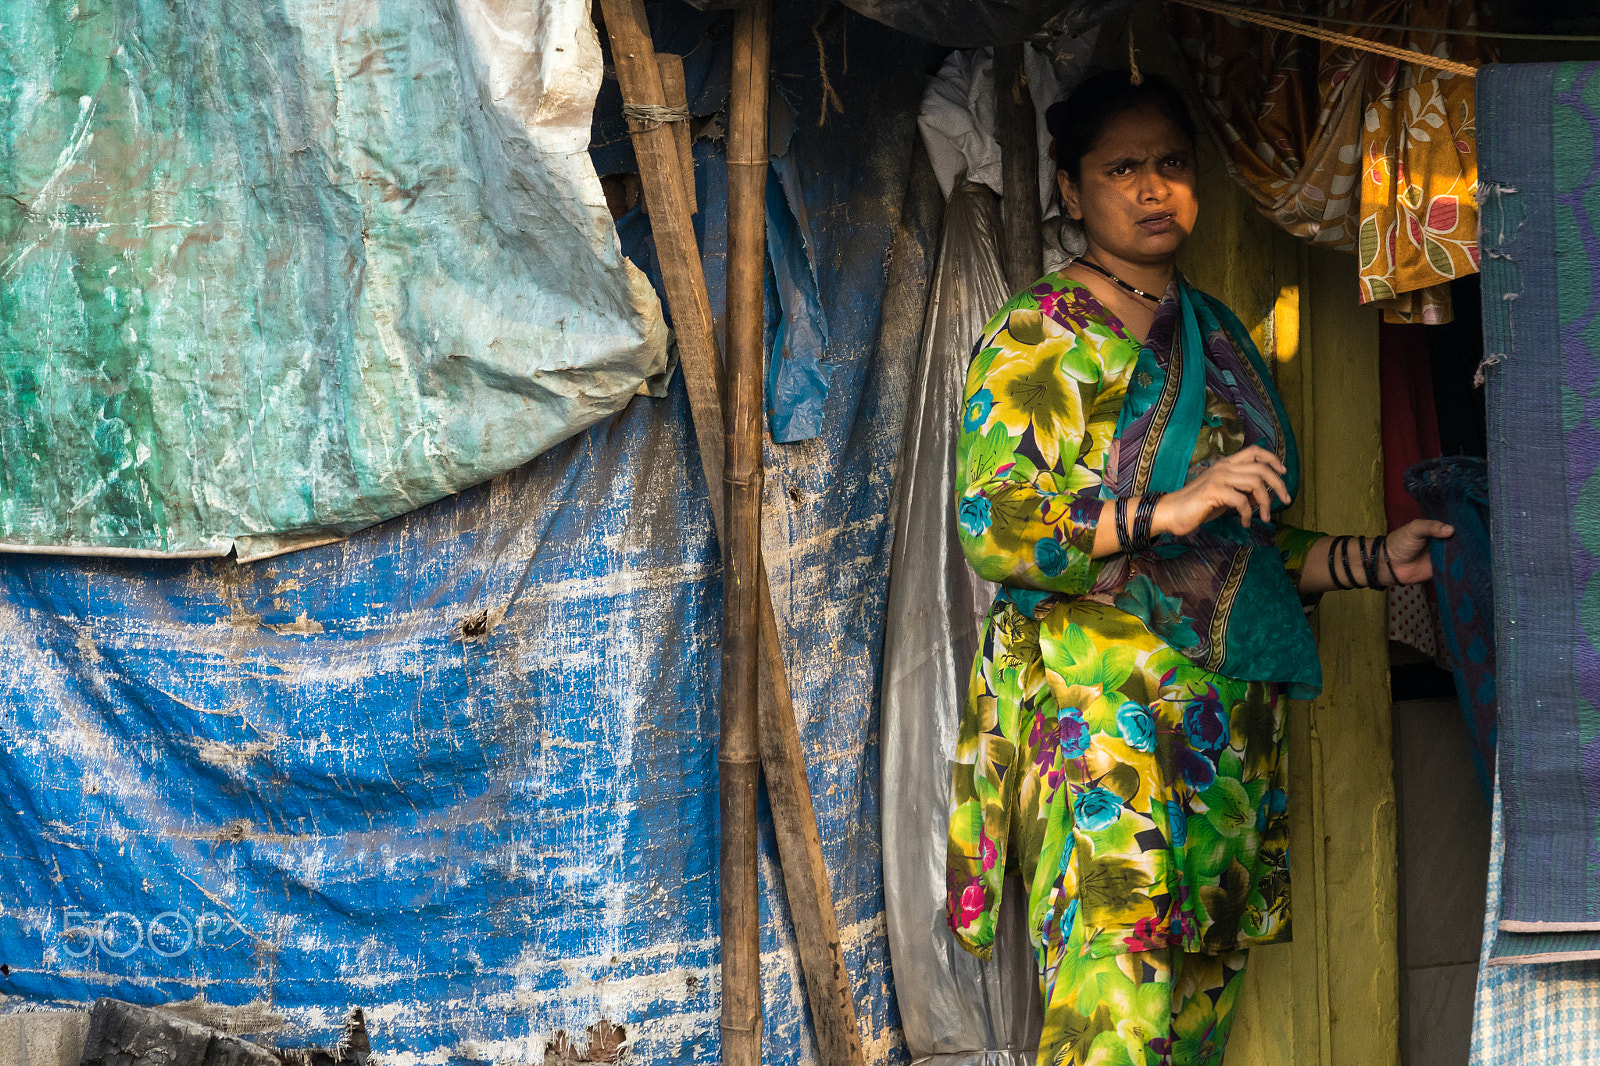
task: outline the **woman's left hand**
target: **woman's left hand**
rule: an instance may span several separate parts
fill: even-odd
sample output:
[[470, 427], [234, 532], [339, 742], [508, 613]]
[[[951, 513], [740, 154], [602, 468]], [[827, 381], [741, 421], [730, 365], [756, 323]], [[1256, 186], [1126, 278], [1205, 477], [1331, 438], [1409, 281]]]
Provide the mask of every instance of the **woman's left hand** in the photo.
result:
[[1452, 526], [1436, 521], [1418, 519], [1391, 531], [1387, 536], [1386, 546], [1393, 573], [1393, 580], [1398, 584], [1407, 585], [1425, 582], [1434, 576], [1430, 548], [1431, 540], [1449, 538], [1455, 532]]

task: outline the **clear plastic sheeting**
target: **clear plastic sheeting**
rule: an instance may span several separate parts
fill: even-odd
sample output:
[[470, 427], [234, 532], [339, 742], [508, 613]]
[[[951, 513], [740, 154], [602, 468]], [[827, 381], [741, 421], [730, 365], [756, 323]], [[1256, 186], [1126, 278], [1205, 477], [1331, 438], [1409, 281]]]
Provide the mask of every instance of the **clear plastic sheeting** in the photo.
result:
[[998, 259], [999, 210], [993, 192], [969, 182], [957, 189], [946, 207], [944, 236], [924, 322], [921, 361], [908, 403], [895, 500], [896, 536], [892, 556], [882, 682], [883, 856], [887, 924], [896, 989], [907, 1045], [913, 1056], [944, 1066], [1021, 1066], [1032, 1061], [1040, 1019], [1036, 972], [1021, 907], [1027, 892], [1011, 891], [993, 959], [984, 963], [960, 949], [947, 927], [945, 900], [946, 823], [961, 696], [976, 648], [979, 625], [996, 587], [977, 578], [966, 562], [957, 539], [953, 505], [958, 420], [970, 350], [989, 315], [1009, 297]]

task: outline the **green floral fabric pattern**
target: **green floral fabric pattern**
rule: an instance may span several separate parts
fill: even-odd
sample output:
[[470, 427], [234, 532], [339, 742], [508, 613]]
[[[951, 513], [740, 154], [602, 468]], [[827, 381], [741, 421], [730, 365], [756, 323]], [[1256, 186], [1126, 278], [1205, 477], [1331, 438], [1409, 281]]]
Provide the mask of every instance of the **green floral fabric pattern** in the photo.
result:
[[991, 949], [1005, 872], [1020, 872], [1029, 890], [1029, 923], [1040, 955], [1057, 945], [1075, 920], [1084, 924], [1084, 952], [1097, 957], [1160, 948], [1215, 953], [1285, 939], [1289, 928], [1285, 770], [1281, 739], [1285, 699], [1268, 683], [1235, 681], [1210, 673], [1150, 632], [1143, 622], [1114, 606], [1083, 600], [1058, 603], [1037, 621], [1006, 600], [989, 615], [969, 684], [958, 745], [947, 864], [951, 924], [965, 948], [985, 957]]
[[1097, 958], [1082, 954], [1082, 927], [1079, 923], [1064, 943], [1050, 948], [1044, 971], [1045, 1014], [1037, 1062], [1050, 1066], [1221, 1066], [1236, 1013], [1247, 956], [1244, 950], [1218, 955], [1188, 954], [1178, 951], [1151, 951]]
[[[969, 371], [958, 454], [958, 511], [962, 545], [977, 573], [1004, 586], [986, 621], [968, 685], [957, 748], [947, 859], [949, 920], [961, 945], [984, 958], [991, 952], [1004, 874], [1017, 871], [1029, 891], [1029, 920], [1045, 992], [1047, 1045], [1063, 1024], [1053, 987], [1064, 960], [1138, 958], [1123, 967], [1170, 967], [1175, 953], [1222, 955], [1289, 937], [1283, 689], [1278, 683], [1230, 679], [1206, 669], [1181, 651], [1193, 635], [1156, 583], [1090, 555], [1122, 402], [1136, 381], [1140, 347], [1084, 287], [1054, 274], [1008, 303], [990, 323]], [[1236, 409], [1210, 395], [1193, 463], [1206, 464], [1243, 446]], [[1293, 581], [1319, 534], [1278, 526], [1275, 543]], [[1149, 1034], [1154, 1054], [1172, 1037], [1164, 1027]]]

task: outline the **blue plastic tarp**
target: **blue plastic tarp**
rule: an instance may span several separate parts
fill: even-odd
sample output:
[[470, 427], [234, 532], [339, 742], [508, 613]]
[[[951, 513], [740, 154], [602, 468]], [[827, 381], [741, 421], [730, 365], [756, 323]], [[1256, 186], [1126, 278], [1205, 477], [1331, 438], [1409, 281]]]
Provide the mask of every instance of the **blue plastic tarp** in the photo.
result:
[[828, 325], [816, 284], [811, 241], [803, 210], [794, 210], [787, 190], [798, 181], [798, 168], [791, 156], [774, 159], [767, 183], [767, 251], [780, 313], [768, 355], [765, 388], [767, 423], [774, 440], [785, 444], [820, 436], [829, 382], [829, 367], [822, 363], [828, 341]]
[[[349, 1008], [363, 1008], [374, 1049], [384, 1063], [539, 1063], [559, 1031], [580, 1049], [601, 1020], [621, 1026], [638, 1063], [716, 1063], [718, 1056], [716, 709], [720, 565], [681, 380], [661, 399], [643, 398], [508, 475], [336, 543], [257, 563], [0, 557], [0, 942], [0, 1010], [83, 1002], [99, 995], [171, 1005], [290, 1046], [335, 1040]], [[824, 34], [830, 54], [855, 57], [831, 78], [846, 111], [796, 135], [813, 166], [803, 178], [822, 297], [835, 313], [830, 350], [837, 368], [822, 436], [802, 449], [769, 446], [765, 548], [843, 941], [870, 1063], [904, 1062], [885, 944], [878, 809], [877, 700], [891, 531], [887, 514], [940, 201], [930, 170], [912, 171], [916, 104], [927, 54], [891, 31], [854, 17]], [[770, 829], [761, 847], [765, 1062], [802, 1065], [817, 1058]], [[699, 219], [713, 306], [722, 304], [726, 193], [718, 145], [699, 142]], [[776, 73], [816, 102], [813, 12], [781, 12], [773, 48]], [[653, 276], [652, 249], [626, 224], [623, 247]], [[710, 54], [727, 48], [715, 16], [698, 16]]]

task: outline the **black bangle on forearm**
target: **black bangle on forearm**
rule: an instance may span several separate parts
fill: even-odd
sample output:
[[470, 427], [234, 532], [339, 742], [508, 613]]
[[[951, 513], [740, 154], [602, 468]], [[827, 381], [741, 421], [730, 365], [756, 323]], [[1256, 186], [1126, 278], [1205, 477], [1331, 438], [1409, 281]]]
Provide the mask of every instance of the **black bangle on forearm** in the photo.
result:
[[1347, 553], [1347, 547], [1350, 537], [1345, 535], [1332, 537], [1329, 544], [1327, 561], [1330, 579], [1337, 590], [1348, 590], [1356, 587], [1353, 580], [1346, 581], [1339, 576], [1339, 561], [1344, 560], [1347, 575], [1349, 571]]
[[1378, 567], [1378, 549], [1375, 541], [1369, 550], [1367, 537], [1360, 537], [1359, 541], [1361, 561], [1366, 581], [1366, 587], [1376, 589], [1381, 588]]
[[1114, 514], [1118, 545], [1118, 550], [1125, 552], [1131, 549], [1132, 545], [1128, 527], [1128, 517], [1127, 513], [1128, 497], [1118, 497], [1115, 502]]
[[1340, 553], [1344, 568], [1344, 579], [1348, 589], [1357, 589], [1363, 587], [1355, 572], [1349, 544], [1357, 539], [1354, 535], [1345, 535], [1344, 544]]
[[1144, 550], [1153, 543], [1153, 516], [1156, 505], [1165, 493], [1159, 492], [1149, 492], [1141, 497], [1135, 515], [1132, 532], [1133, 546], [1136, 550]]
[[[1329, 537], [1327, 560], [1330, 581], [1335, 589], [1346, 590], [1361, 588], [1383, 589], [1399, 584], [1387, 546], [1387, 535], [1371, 538], [1348, 535]], [[1359, 578], [1351, 558], [1350, 545], [1351, 540], [1356, 540], [1361, 574]], [[1387, 566], [1388, 580], [1384, 581], [1383, 572]]]
[[1387, 534], [1377, 538], [1374, 547], [1374, 553], [1375, 557], [1381, 554], [1383, 564], [1388, 568], [1389, 579], [1383, 587], [1394, 587], [1400, 584], [1394, 570], [1393, 564], [1387, 546]]

